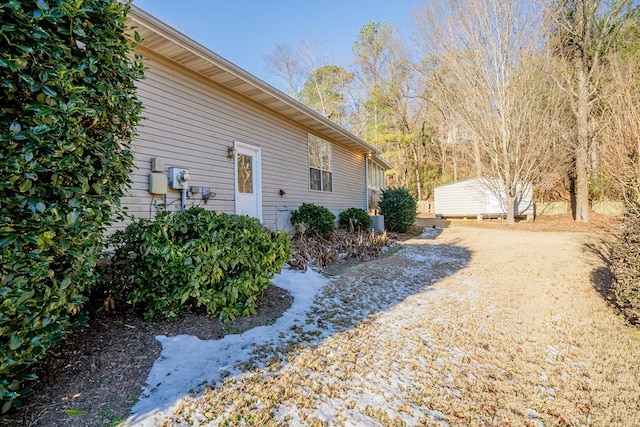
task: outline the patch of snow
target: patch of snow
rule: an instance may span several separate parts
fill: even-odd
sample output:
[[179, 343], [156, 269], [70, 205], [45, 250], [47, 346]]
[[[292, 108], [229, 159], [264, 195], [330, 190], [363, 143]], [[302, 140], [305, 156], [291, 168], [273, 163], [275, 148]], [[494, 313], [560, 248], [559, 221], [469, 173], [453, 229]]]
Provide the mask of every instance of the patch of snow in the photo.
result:
[[444, 228], [438, 227], [431, 227], [427, 228], [424, 228], [422, 233], [420, 236], [421, 238], [432, 239], [436, 237], [441, 233]]
[[147, 384], [143, 389], [141, 398], [132, 409], [132, 415], [125, 421], [124, 426], [157, 426], [160, 420], [169, 416], [180, 399], [200, 390], [207, 384], [214, 384], [222, 380], [223, 375], [237, 375], [242, 372], [236, 366], [240, 363], [251, 359], [253, 351], [257, 346], [287, 341], [293, 333], [292, 327], [299, 326], [304, 327], [308, 311], [316, 296], [329, 280], [311, 269], [304, 273], [290, 269], [283, 269], [282, 273], [274, 277], [273, 281], [275, 285], [288, 291], [294, 298], [292, 306], [272, 325], [256, 327], [241, 334], [228, 335], [218, 340], [201, 340], [194, 336], [184, 335], [170, 337], [164, 336], [156, 337], [162, 345], [161, 355], [152, 368], [147, 379]]
[[547, 381], [548, 379], [548, 377], [544, 369], [543, 371], [542, 369], [541, 373], [538, 378], [540, 382], [541, 381]]
[[527, 409], [526, 412], [527, 417], [531, 418], [529, 419], [534, 419], [539, 417], [539, 415], [535, 409]]
[[[443, 278], [452, 275], [468, 262], [469, 255], [466, 249], [448, 245], [424, 245], [409, 243], [394, 256], [398, 265], [370, 264], [366, 274], [331, 278], [331, 286], [325, 286], [330, 280], [310, 269], [305, 273], [287, 269], [274, 278], [274, 283], [290, 292], [294, 299], [293, 305], [272, 325], [255, 328], [240, 335], [228, 335], [220, 340], [204, 341], [192, 336], [158, 337], [163, 349], [149, 375], [142, 397], [132, 410], [133, 414], [123, 426], [154, 426], [171, 417], [181, 399], [198, 392], [206, 385], [215, 386], [228, 376], [241, 376], [243, 371], [242, 362], [249, 362], [261, 368], [260, 348], [277, 353], [277, 348], [302, 337], [309, 343], [324, 340], [323, 345], [329, 348], [325, 361], [330, 365], [350, 348], [343, 349], [337, 333], [358, 327], [360, 332], [351, 336], [369, 347], [374, 355], [368, 359], [359, 358], [334, 370], [342, 372], [365, 365], [367, 374], [361, 375], [355, 369], [343, 380], [318, 379], [313, 381], [336, 386], [337, 394], [331, 396], [304, 388], [299, 392], [315, 396], [315, 409], [299, 408], [292, 402], [284, 402], [273, 412], [276, 419], [294, 426], [306, 423], [301, 417], [315, 417], [331, 425], [379, 425], [378, 421], [367, 415], [367, 408], [384, 409], [391, 418], [400, 418], [408, 425], [419, 425], [427, 416], [440, 425], [447, 425], [444, 414], [419, 405], [407, 397], [420, 391], [420, 384], [429, 384], [433, 375], [448, 384], [454, 383], [454, 377], [447, 368], [441, 372], [428, 366], [446, 367], [448, 363], [459, 363], [465, 352], [454, 345], [446, 345], [447, 357], [427, 358], [420, 355], [420, 349], [436, 349], [428, 329], [423, 329], [418, 336], [412, 331], [421, 314], [434, 309], [436, 319], [430, 320], [429, 324], [448, 322], [436, 313], [448, 309], [439, 302], [442, 297], [464, 299], [475, 298], [479, 284], [472, 279], [458, 277], [445, 287], [432, 286]], [[189, 422], [207, 424], [201, 414], [192, 413]], [[442, 229], [426, 229], [422, 237], [437, 236]], [[390, 358], [385, 349], [402, 349]], [[460, 398], [461, 390], [449, 388], [451, 394]]]

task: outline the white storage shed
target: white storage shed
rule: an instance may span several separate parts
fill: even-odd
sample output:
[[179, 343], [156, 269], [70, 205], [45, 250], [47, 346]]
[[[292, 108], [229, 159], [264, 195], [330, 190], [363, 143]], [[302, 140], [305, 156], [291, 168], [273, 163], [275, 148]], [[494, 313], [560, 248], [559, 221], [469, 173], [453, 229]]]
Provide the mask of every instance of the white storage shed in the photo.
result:
[[[445, 217], [505, 217], [507, 210], [504, 202], [505, 198], [504, 186], [498, 179], [478, 177], [436, 187], [434, 193], [435, 215]], [[515, 201], [515, 216], [534, 217], [533, 185], [529, 182], [522, 184], [524, 187], [522, 193]]]

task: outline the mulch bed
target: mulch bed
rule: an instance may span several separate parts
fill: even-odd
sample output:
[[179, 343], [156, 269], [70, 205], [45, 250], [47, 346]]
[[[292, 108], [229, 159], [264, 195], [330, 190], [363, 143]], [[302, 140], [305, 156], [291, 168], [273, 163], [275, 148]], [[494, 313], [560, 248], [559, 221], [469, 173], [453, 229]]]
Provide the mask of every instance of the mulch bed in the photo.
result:
[[160, 335], [174, 336], [184, 334], [194, 335], [203, 340], [219, 339], [228, 334], [241, 333], [254, 327], [271, 323], [290, 307], [293, 299], [285, 290], [270, 285], [259, 301], [257, 314], [249, 317], [243, 317], [224, 323], [203, 314], [190, 313], [173, 322], [163, 321], [146, 322], [138, 314], [122, 312], [102, 312], [94, 314], [86, 327], [70, 335], [51, 349], [43, 359], [36, 364], [35, 369], [38, 379], [28, 385], [36, 391], [25, 399], [23, 407], [0, 417], [0, 426], [62, 426], [76, 427], [116, 425], [128, 416], [132, 407], [137, 401], [152, 365], [160, 355], [161, 347], [155, 336]]

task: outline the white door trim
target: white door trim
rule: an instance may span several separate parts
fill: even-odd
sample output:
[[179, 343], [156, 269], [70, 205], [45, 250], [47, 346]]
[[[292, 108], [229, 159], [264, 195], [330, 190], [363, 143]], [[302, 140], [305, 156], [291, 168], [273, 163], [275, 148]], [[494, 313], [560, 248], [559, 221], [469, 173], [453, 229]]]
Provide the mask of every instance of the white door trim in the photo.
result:
[[253, 167], [253, 186], [256, 206], [255, 207], [255, 217], [262, 223], [262, 189], [261, 166], [261, 149], [262, 148], [238, 141], [234, 141], [234, 202], [236, 214], [239, 214], [238, 197], [239, 197], [238, 186], [238, 175], [237, 160], [238, 153], [252, 155], [254, 160], [252, 163]]

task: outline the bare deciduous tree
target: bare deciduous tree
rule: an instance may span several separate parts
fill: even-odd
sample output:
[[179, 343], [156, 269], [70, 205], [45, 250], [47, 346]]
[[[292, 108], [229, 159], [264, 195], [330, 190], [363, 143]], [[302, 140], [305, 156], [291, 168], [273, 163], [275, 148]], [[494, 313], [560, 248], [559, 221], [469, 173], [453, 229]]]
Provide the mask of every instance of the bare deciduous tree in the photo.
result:
[[573, 123], [567, 123], [566, 127], [574, 127], [575, 133], [571, 146], [573, 154], [575, 181], [575, 206], [574, 217], [576, 221], [589, 222], [589, 184], [592, 165], [595, 161], [598, 125], [594, 112], [594, 103], [600, 99], [601, 84], [606, 75], [606, 59], [620, 31], [624, 26], [630, 15], [631, 0], [557, 0], [547, 2], [547, 16], [551, 24], [550, 45], [557, 57], [564, 61], [563, 72], [549, 74], [555, 76], [559, 87], [567, 93], [573, 115]]
[[533, 3], [522, 0], [442, 0], [433, 2], [416, 15], [427, 55], [436, 58], [447, 74], [432, 82], [432, 87], [439, 87], [445, 109], [475, 138], [469, 148], [479, 150], [479, 164], [485, 177], [498, 178], [501, 189], [493, 189], [498, 197], [503, 199], [507, 212], [507, 222], [514, 222], [514, 203], [526, 188], [525, 182], [536, 182], [544, 172], [553, 149], [552, 119], [558, 104], [550, 99], [554, 94], [549, 89], [549, 82], [541, 71], [545, 57], [540, 53], [544, 35], [540, 12]]
[[390, 185], [403, 185], [414, 184], [419, 198], [423, 196], [420, 168], [422, 161], [422, 152], [419, 148], [425, 143], [423, 130], [424, 120], [420, 104], [415, 102], [414, 69], [396, 29], [380, 22], [370, 22], [361, 29], [353, 48], [357, 73], [366, 101], [362, 105], [366, 111], [368, 120], [367, 135], [385, 152], [397, 168], [390, 177]]
[[614, 59], [610, 64], [608, 75], [609, 76], [604, 105], [605, 119], [602, 124], [601, 138], [603, 143], [603, 171], [611, 182], [615, 183], [630, 208], [640, 213], [640, 58], [634, 57]]
[[307, 75], [308, 74], [300, 56], [298, 50], [286, 44], [278, 44], [272, 53], [264, 57], [266, 65], [266, 70], [280, 79], [282, 83], [284, 92], [295, 99], [298, 99], [302, 86]]
[[305, 83], [314, 72], [319, 69], [335, 62], [329, 53], [328, 49], [322, 46], [318, 46], [315, 40], [311, 37], [307, 37], [294, 46], [286, 44], [278, 44], [270, 55], [265, 55], [264, 60], [266, 64], [266, 70], [277, 77], [281, 80], [284, 92], [295, 99], [300, 100], [302, 91]]

